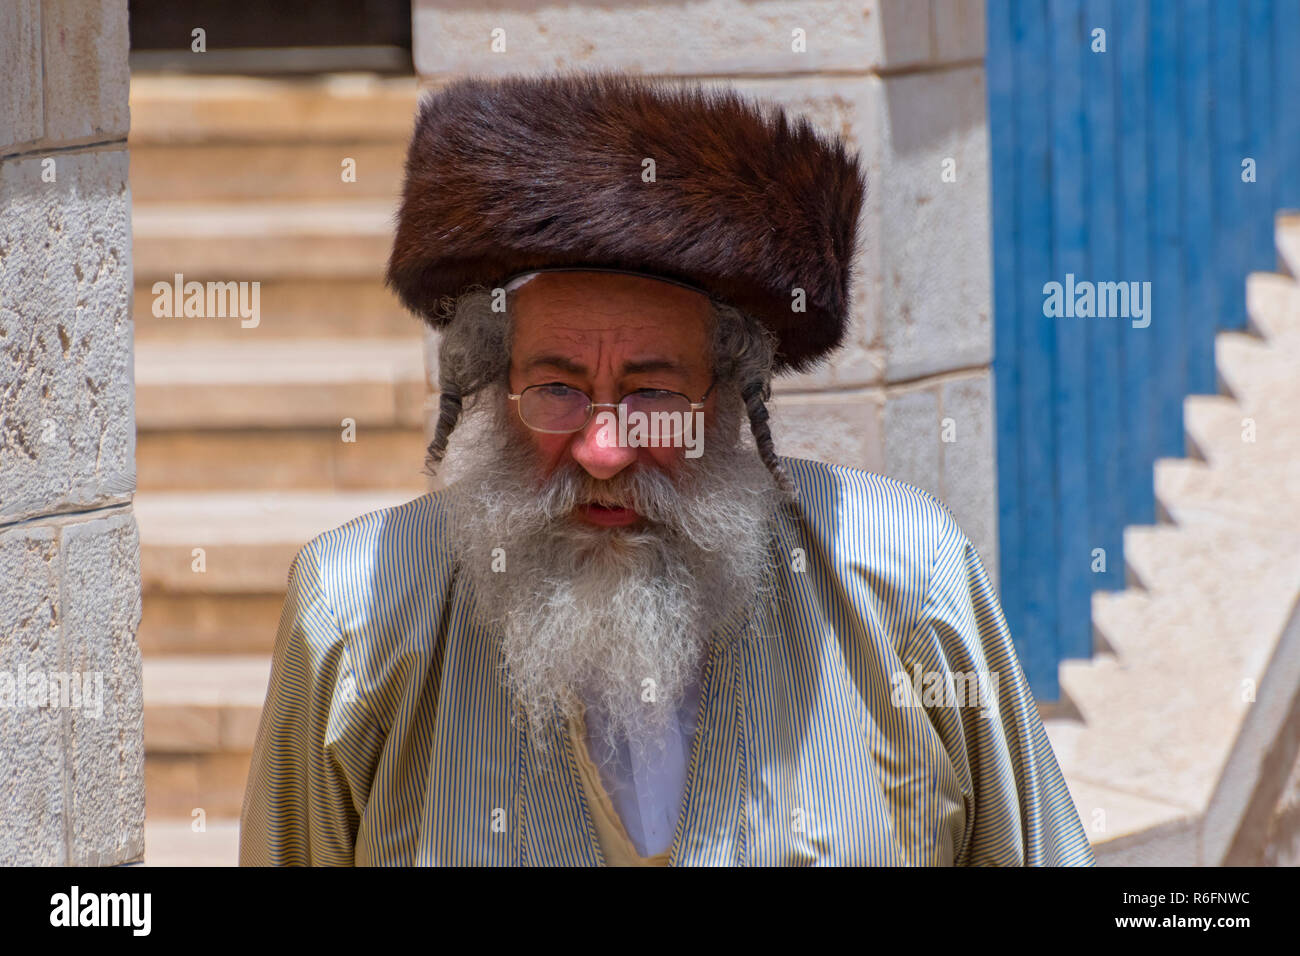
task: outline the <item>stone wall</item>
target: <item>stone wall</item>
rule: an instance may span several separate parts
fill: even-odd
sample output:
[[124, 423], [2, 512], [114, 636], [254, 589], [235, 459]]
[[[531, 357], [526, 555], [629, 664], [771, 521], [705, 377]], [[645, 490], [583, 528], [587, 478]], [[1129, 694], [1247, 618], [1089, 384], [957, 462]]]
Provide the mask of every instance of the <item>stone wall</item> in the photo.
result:
[[647, 2], [487, 9], [483, 5], [414, 0], [414, 56], [417, 70], [428, 87], [470, 73], [483, 75], [605, 68], [730, 84], [742, 92], [804, 112], [826, 131], [841, 133], [862, 154], [869, 181], [859, 250], [852, 333], [846, 346], [826, 369], [780, 380], [773, 403], [774, 437], [782, 454], [827, 460], [886, 473], [934, 492], [951, 508], [995, 577], [997, 572], [996, 491], [991, 375], [990, 231], [983, 0], [805, 0], [714, 0], [685, 7]]
[[139, 543], [131, 503], [135, 484], [131, 293], [131, 246], [126, 139], [128, 129], [127, 0], [7, 0], [0, 8], [0, 374], [0, 865], [114, 864], [143, 858], [144, 827], [141, 665], [136, 633], [140, 615]]

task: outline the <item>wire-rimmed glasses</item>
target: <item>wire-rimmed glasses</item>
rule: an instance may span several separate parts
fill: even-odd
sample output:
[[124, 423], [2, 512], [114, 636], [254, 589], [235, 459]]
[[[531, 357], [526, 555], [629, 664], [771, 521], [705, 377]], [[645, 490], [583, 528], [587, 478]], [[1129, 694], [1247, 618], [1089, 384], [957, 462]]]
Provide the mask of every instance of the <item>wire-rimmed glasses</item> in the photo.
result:
[[521, 393], [508, 395], [509, 399], [517, 402], [520, 418], [526, 426], [535, 431], [550, 434], [572, 434], [585, 428], [598, 408], [617, 409], [626, 405], [626, 416], [643, 412], [646, 416], [667, 415], [671, 417], [656, 419], [648, 416], [648, 421], [684, 422], [686, 415], [702, 409], [716, 382], [715, 380], [698, 402], [692, 402], [685, 394], [663, 389], [639, 389], [624, 396], [619, 403], [594, 403], [585, 392], [560, 383], [545, 383], [525, 388]]

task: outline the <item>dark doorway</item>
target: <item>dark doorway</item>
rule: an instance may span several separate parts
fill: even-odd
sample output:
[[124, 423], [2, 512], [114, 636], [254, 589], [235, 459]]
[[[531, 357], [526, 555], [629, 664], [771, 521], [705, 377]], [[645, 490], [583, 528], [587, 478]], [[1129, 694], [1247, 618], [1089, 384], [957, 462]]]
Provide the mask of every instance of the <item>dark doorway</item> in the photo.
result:
[[[173, 69], [188, 72], [229, 72], [252, 73], [317, 72], [354, 69], [396, 73], [411, 73], [411, 0], [278, 0], [273, 4], [260, 0], [129, 0], [129, 18], [133, 68]], [[200, 54], [193, 50], [195, 29], [203, 29], [206, 51]]]

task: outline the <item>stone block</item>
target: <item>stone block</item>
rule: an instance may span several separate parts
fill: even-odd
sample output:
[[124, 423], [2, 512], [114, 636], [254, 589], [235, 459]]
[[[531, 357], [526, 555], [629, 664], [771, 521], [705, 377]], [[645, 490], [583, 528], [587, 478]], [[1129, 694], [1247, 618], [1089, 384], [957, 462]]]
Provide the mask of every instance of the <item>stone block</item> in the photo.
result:
[[134, 443], [131, 312], [131, 233], [125, 150], [56, 154], [54, 183], [42, 181], [42, 158], [33, 157], [0, 164], [0, 361], [0, 394], [5, 397], [0, 419], [0, 523], [38, 514], [128, 500], [134, 485]]
[[874, 43], [872, 69], [896, 69], [924, 64], [933, 59], [931, 23], [931, 0], [877, 0], [863, 11], [869, 21], [874, 17], [872, 39]]
[[219, 820], [205, 819], [201, 829], [196, 829], [197, 819], [175, 821], [165, 820], [155, 821], [151, 820], [146, 829], [145, 866], [237, 866], [239, 851], [239, 820]]
[[772, 436], [777, 453], [785, 456], [823, 461], [878, 472], [882, 470], [880, 414], [882, 396], [875, 390], [848, 392], [776, 395], [769, 404]]
[[43, 103], [40, 0], [8, 0], [0, 9], [0, 62], [5, 66], [0, 71], [0, 154], [15, 152], [20, 145], [40, 139], [44, 132]]
[[129, 93], [127, 0], [42, 0], [42, 34], [44, 53], [45, 138], [54, 143], [69, 141], [101, 141], [126, 138], [129, 125]]
[[512, 9], [417, 0], [413, 6], [413, 41], [416, 72], [425, 77], [469, 73], [488, 75], [561, 69], [616, 69], [653, 74], [764, 74], [891, 69], [926, 63], [932, 58], [930, 0], [870, 0], [857, 6], [837, 0], [806, 0], [796, 6], [776, 0], [713, 0], [684, 7], [666, 7], [650, 4], [516, 6]]
[[977, 59], [985, 56], [985, 0], [931, 0], [933, 24], [934, 60], [939, 63]]
[[[869, 192], [864, 236], [866, 295], [878, 314], [876, 322], [882, 333], [888, 382], [905, 381], [944, 371], [990, 364], [992, 352], [988, 146], [983, 68], [969, 68], [866, 80], [873, 94], [879, 97], [872, 161], [869, 166]], [[944, 181], [947, 171], [956, 181]]]
[[0, 866], [56, 866], [65, 864], [67, 811], [64, 796], [64, 710], [48, 706], [48, 676], [61, 670], [59, 570], [57, 529], [33, 524], [0, 531], [0, 581], [6, 582], [0, 596], [0, 742]]
[[941, 387], [940, 444], [942, 456], [941, 497], [977, 550], [995, 586], [998, 561], [996, 522], [996, 473], [990, 373], [984, 372], [974, 377], [945, 381]]
[[[135, 517], [127, 510], [93, 520], [65, 525], [62, 536], [65, 656], [69, 673], [80, 678], [83, 690], [82, 707], [69, 709], [70, 862], [75, 865], [110, 865], [142, 858], [144, 845], [144, 767], [142, 664], [136, 637], [141, 616], [139, 540]], [[92, 683], [98, 690], [96, 702], [87, 691]]]
[[143, 145], [238, 143], [246, 144], [329, 143], [363, 140], [405, 145], [411, 130], [419, 90], [412, 77], [336, 73], [286, 82], [282, 77], [139, 74], [131, 77], [130, 90], [133, 118], [130, 136], [132, 150]]
[[929, 492], [937, 497], [941, 495], [941, 461], [939, 400], [934, 387], [924, 390], [894, 391], [886, 396], [883, 409], [883, 453], [885, 474]]

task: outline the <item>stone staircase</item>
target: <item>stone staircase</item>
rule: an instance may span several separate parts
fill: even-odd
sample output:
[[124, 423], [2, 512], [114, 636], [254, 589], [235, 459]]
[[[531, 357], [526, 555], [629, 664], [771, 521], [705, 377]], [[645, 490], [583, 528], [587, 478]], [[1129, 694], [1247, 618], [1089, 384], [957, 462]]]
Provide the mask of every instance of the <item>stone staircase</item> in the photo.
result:
[[1300, 214], [1279, 216], [1276, 235], [1282, 274], [1252, 274], [1246, 287], [1250, 332], [1219, 334], [1215, 348], [1222, 395], [1187, 397], [1184, 407], [1189, 458], [1157, 462], [1154, 482], [1161, 524], [1126, 529], [1124, 542], [1130, 586], [1126, 591], [1094, 594], [1092, 608], [1100, 652], [1090, 660], [1064, 662], [1060, 674], [1063, 698], [1076, 714], [1045, 723], [1100, 863], [1178, 865], [1278, 863], [1277, 845], [1289, 842], [1300, 852], [1300, 766], [1296, 762], [1300, 729], [1300, 394]]
[[[420, 327], [381, 284], [405, 153], [417, 100], [416, 81], [342, 75], [309, 79], [134, 76], [131, 91], [131, 185], [133, 202], [137, 497], [144, 599], [139, 639], [144, 658], [147, 863], [234, 864], [237, 856], [237, 822], [290, 564], [308, 539], [357, 515], [422, 495], [427, 389]], [[152, 284], [172, 281], [179, 272], [185, 281], [260, 282], [259, 321], [228, 317], [159, 317]], [[344, 160], [355, 160], [355, 182], [344, 181]], [[205, 828], [194, 830], [199, 809]]]

